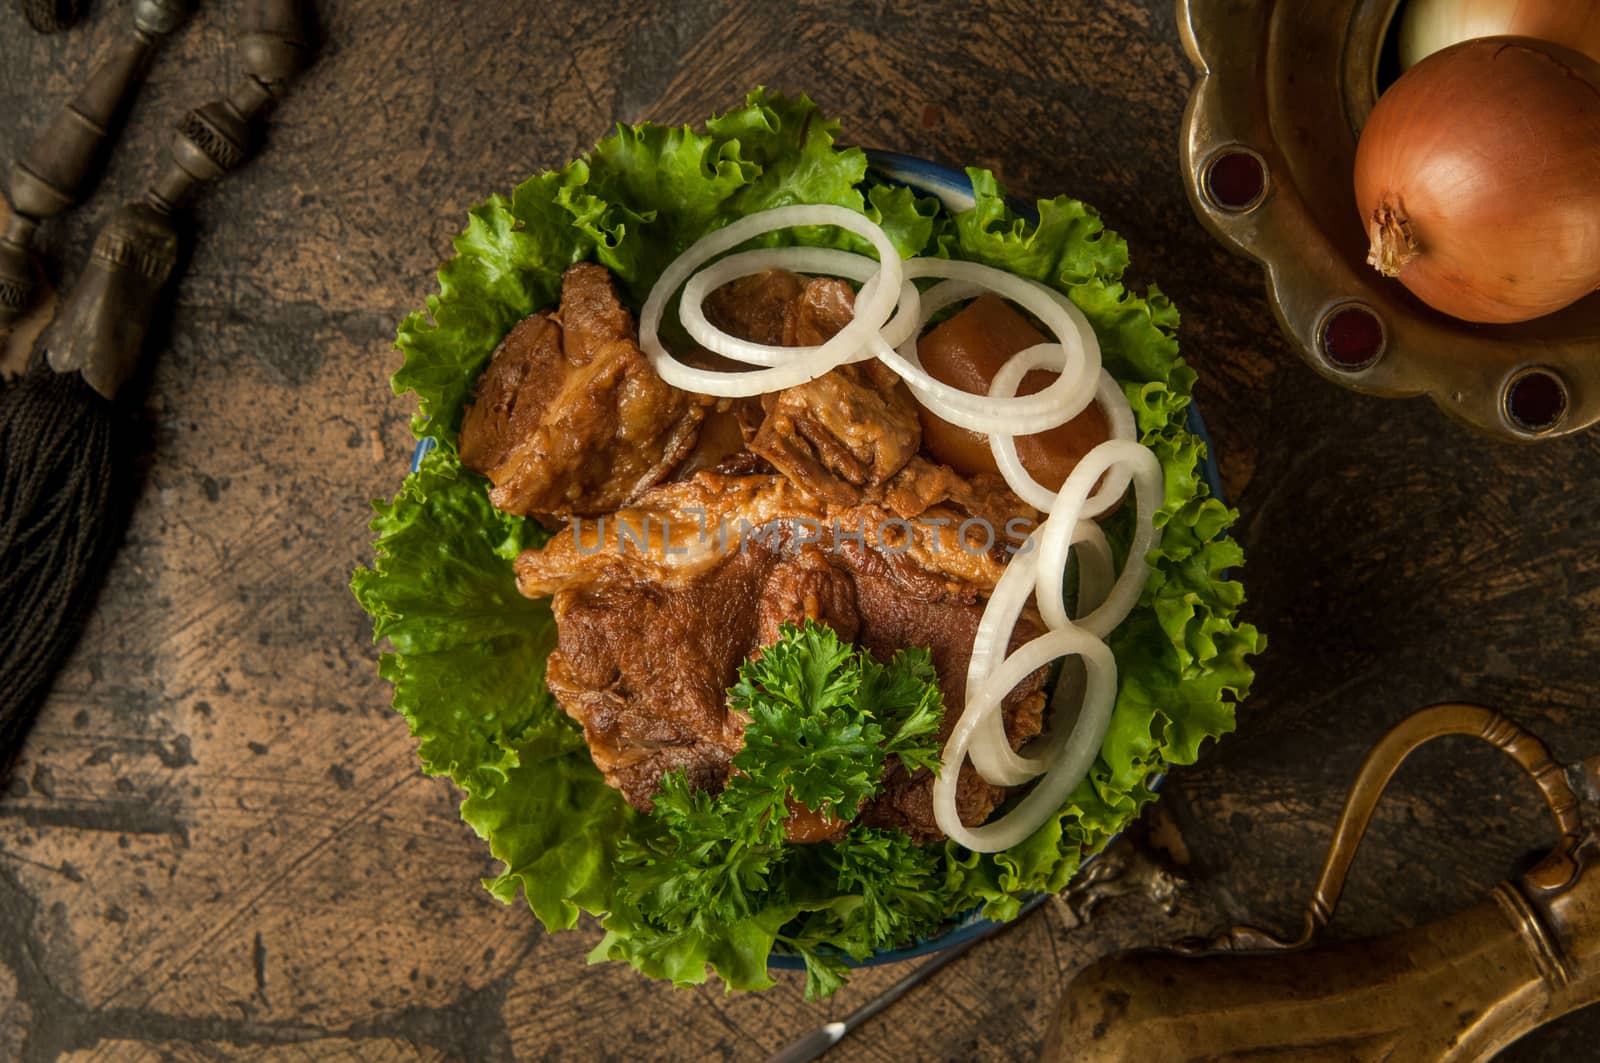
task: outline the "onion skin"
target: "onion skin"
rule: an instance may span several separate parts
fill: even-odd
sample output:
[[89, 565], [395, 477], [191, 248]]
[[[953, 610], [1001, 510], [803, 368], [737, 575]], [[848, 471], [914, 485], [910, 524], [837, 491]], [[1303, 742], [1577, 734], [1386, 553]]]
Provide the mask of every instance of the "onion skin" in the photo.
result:
[[1525, 37], [1469, 40], [1431, 56], [1403, 75], [1380, 99], [1361, 134], [1355, 162], [1355, 197], [1372, 246], [1368, 262], [1399, 281], [1427, 305], [1463, 320], [1486, 323], [1517, 323], [1557, 311], [1600, 288], [1600, 64], [1562, 46]]
[[1402, 68], [1407, 69], [1433, 53], [1465, 40], [1493, 36], [1525, 36], [1553, 42], [1580, 52], [1600, 63], [1600, 0], [1406, 0], [1399, 35], [1399, 51]]

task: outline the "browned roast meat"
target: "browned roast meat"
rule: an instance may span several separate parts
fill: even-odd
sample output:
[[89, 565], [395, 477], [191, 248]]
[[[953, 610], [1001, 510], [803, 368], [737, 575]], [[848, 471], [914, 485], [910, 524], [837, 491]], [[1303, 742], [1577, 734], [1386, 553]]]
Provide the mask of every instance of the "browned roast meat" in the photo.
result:
[[845, 281], [831, 278], [814, 278], [807, 282], [799, 298], [793, 301], [785, 317], [783, 344], [789, 346], [811, 346], [818, 345], [833, 337], [854, 319], [854, 292]]
[[786, 319], [794, 313], [794, 305], [804, 293], [806, 281], [797, 274], [784, 270], [771, 270], [731, 281], [708, 294], [702, 306], [708, 322], [721, 330], [751, 341], [771, 345], [794, 345], [786, 336]]
[[[763, 397], [764, 417], [748, 447], [809, 492], [835, 504], [849, 504], [860, 492], [888, 482], [916, 454], [921, 440], [921, 426], [914, 399], [896, 375], [878, 362], [845, 365], [803, 384]], [[784, 346], [817, 345], [835, 336], [854, 316], [854, 293], [846, 283], [829, 277], [806, 280], [786, 271], [774, 270], [730, 282], [709, 295], [705, 307], [708, 320], [729, 333], [756, 342]]]
[[[522, 552], [514, 564], [520, 591], [530, 597], [548, 596], [575, 585], [613, 580], [642, 580], [679, 587], [753, 541], [771, 539], [774, 529], [788, 529], [781, 537], [791, 544], [808, 537], [821, 541], [825, 532], [830, 551], [851, 554], [869, 550], [892, 561], [906, 585], [927, 586], [929, 594], [959, 587], [987, 592], [999, 581], [1006, 557], [1003, 538], [985, 551], [976, 526], [967, 527], [968, 541], [961, 539], [962, 526], [970, 516], [991, 524], [1002, 515], [971, 512], [949, 498], [925, 509], [917, 520], [906, 520], [869, 498], [848, 506], [827, 505], [780, 474], [706, 471], [647, 490], [633, 505], [601, 518], [577, 520], [551, 537], [541, 549]], [[996, 526], [997, 537], [1005, 535], [1003, 524]]]
[[[518, 584], [527, 595], [553, 595], [559, 645], [550, 657], [548, 683], [565, 710], [582, 723], [597, 767], [637, 807], [648, 809], [663, 773], [683, 768], [696, 785], [718, 790], [740, 745], [745, 721], [727, 708], [726, 693], [742, 661], [775, 638], [782, 622], [814, 618], [885, 660], [906, 646], [928, 646], [948, 706], [941, 737], [959, 716], [972, 640], [1000, 567], [991, 556], [961, 550], [952, 530], [913, 525], [910, 548], [900, 554], [848, 535], [836, 538], [831, 513], [871, 514], [879, 522], [891, 515], [866, 503], [842, 509], [825, 507], [779, 475], [723, 476], [708, 472], [650, 490], [635, 507], [600, 522], [582, 521], [517, 559]], [[930, 774], [908, 775], [896, 764], [887, 775], [884, 793], [863, 811], [863, 822], [903, 828], [924, 841], [939, 836], [932, 811]], [[1045, 672], [1040, 669], [1004, 702], [1008, 733], [1018, 745], [1039, 732]], [[985, 783], [968, 765], [959, 779], [958, 799], [964, 822], [981, 823], [1003, 798], [1005, 790]], [[841, 824], [804, 822], [790, 835], [796, 839], [830, 837]], [[1018, 642], [1039, 630], [1030, 616], [1019, 625]]]
[[787, 270], [771, 270], [731, 281], [707, 295], [703, 308], [708, 321], [721, 330], [753, 342], [777, 346], [814, 346], [831, 338], [854, 318], [854, 292], [846, 282], [831, 278], [806, 279]]
[[634, 807], [649, 810], [663, 774], [683, 768], [694, 786], [717, 792], [726, 780], [729, 761], [742, 745], [743, 719], [728, 710], [726, 693], [755, 642], [760, 588], [771, 562], [758, 550], [733, 555], [710, 571], [673, 588], [647, 580], [612, 579], [557, 592], [552, 602], [560, 640], [547, 665], [547, 684], [565, 711], [581, 723], [595, 763], [610, 784], [620, 789]]
[[916, 454], [922, 435], [915, 405], [901, 380], [875, 360], [864, 365], [844, 365], [817, 378], [772, 396], [759, 430], [747, 446], [808, 491], [834, 504], [848, 504], [864, 492], [880, 487], [901, 471]]
[[584, 263], [569, 268], [564, 275], [560, 308], [554, 315], [543, 311], [521, 322], [505, 337], [477, 384], [474, 401], [465, 414], [458, 442], [462, 463], [491, 479], [490, 501], [505, 512], [559, 519], [610, 512], [667, 477], [693, 447], [709, 400], [671, 387], [654, 372], [637, 345], [633, 318], [617, 298], [609, 273], [601, 266]]
[[1031, 518], [1037, 512], [1019, 500], [999, 476], [982, 473], [969, 477], [963, 476], [951, 468], [918, 455], [910, 459], [902, 469], [873, 494], [888, 509], [902, 517], [914, 517], [946, 505], [990, 521], [1000, 531], [1005, 520], [1012, 517]]
[[[777, 638], [781, 624], [812, 618], [885, 660], [906, 646], [929, 647], [947, 707], [941, 738], [960, 716], [970, 647], [985, 604], [1019, 535], [1008, 522], [1036, 516], [994, 477], [965, 478], [917, 454], [922, 426], [905, 385], [877, 362], [846, 365], [798, 387], [757, 399], [713, 400], [676, 391], [659, 380], [634, 342], [634, 325], [599, 266], [569, 269], [558, 313], [534, 315], [509, 334], [483, 376], [461, 432], [462, 460], [494, 480], [493, 499], [502, 509], [571, 521], [539, 549], [523, 552], [514, 568], [523, 594], [551, 597], [559, 633], [546, 681], [565, 710], [582, 724], [595, 764], [635, 807], [649, 810], [665, 773], [683, 769], [694, 786], [719, 791], [742, 742], [745, 720], [726, 703], [741, 663]], [[842, 281], [772, 272], [726, 284], [706, 301], [707, 316], [721, 328], [759, 342], [796, 346], [825, 342], [852, 319], [854, 295]], [[880, 796], [859, 812], [863, 822], [904, 829], [921, 840], [937, 838], [928, 771], [909, 774], [894, 761]], [[1021, 685], [1004, 703], [1007, 734], [1019, 745], [1041, 729], [1043, 669]], [[967, 766], [958, 780], [958, 802], [964, 822], [981, 823], [1006, 795]], [[849, 824], [795, 808], [785, 831], [796, 842], [837, 837]], [[692, 363], [733, 368], [707, 352], [688, 352]], [[1037, 633], [1037, 618], [1026, 615], [1015, 639]]]
[[731, 462], [758, 463], [764, 468], [771, 469], [765, 462], [745, 449], [746, 440], [738, 403], [751, 402], [759, 409], [759, 400], [722, 400], [714, 407], [708, 410], [700, 427], [699, 436], [694, 447], [674, 472], [673, 477], [680, 480], [687, 479], [706, 469], [717, 469]]
[[502, 341], [476, 383], [474, 403], [464, 412], [462, 429], [458, 438], [458, 450], [465, 466], [487, 474], [506, 462], [516, 444], [532, 436], [561, 387], [565, 359], [562, 347], [562, 331], [549, 312], [540, 311], [518, 323]]
[[828, 624], [843, 641], [854, 642], [859, 634], [861, 623], [855, 583], [847, 571], [831, 563], [826, 553], [817, 544], [807, 544], [790, 555], [777, 557], [767, 573], [757, 611], [756, 645], [765, 646], [778, 641], [783, 623], [799, 624], [807, 620]]
[[[904, 570], [870, 554], [858, 555], [853, 570], [862, 619], [859, 643], [884, 661], [903, 646], [928, 647], [947, 709], [937, 736], [941, 745], [949, 736], [965, 704], [966, 674], [984, 601], [976, 592], [931, 596], [908, 593]], [[901, 828], [921, 842], [943, 836], [935, 822], [932, 796], [933, 774], [924, 768], [910, 774], [892, 757], [881, 793], [862, 810], [861, 820], [865, 825]], [[1002, 714], [1014, 749], [1042, 731], [1047, 669], [1039, 669], [1002, 701]], [[986, 782], [969, 763], [963, 765], [957, 784], [957, 806], [963, 823], [980, 825], [1005, 797], [1006, 789]], [[1013, 634], [1010, 649], [1015, 649], [1042, 632], [1035, 618], [1024, 614]]]

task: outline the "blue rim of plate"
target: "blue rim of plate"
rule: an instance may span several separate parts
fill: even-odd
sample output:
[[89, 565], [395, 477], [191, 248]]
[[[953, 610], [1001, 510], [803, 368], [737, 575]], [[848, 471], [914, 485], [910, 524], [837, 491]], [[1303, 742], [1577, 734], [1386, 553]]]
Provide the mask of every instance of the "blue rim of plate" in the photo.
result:
[[[972, 184], [966, 174], [938, 163], [894, 152], [868, 149], [866, 153], [874, 175], [939, 199], [952, 213], [971, 208], [975, 203]], [[861, 961], [840, 955], [847, 967], [860, 968], [914, 959], [962, 944], [996, 929], [1001, 923], [980, 917], [975, 908], [954, 918], [946, 930], [901, 948], [879, 950]], [[1186, 407], [1186, 428], [1204, 444], [1202, 474], [1212, 496], [1225, 502], [1220, 474], [1207, 428], [1194, 401]], [[806, 965], [799, 954], [774, 952], [768, 956], [768, 969], [799, 970]], [[414, 473], [427, 453], [436, 447], [436, 441], [428, 436], [418, 441], [413, 453], [410, 468]], [[1024, 901], [1017, 917], [1027, 914], [1048, 899], [1049, 894], [1034, 894]], [[1013, 199], [1010, 205], [1022, 215], [1037, 222], [1037, 215], [1030, 205]], [[1164, 771], [1151, 778], [1148, 788], [1157, 792], [1166, 778]], [[1097, 857], [1093, 853], [1082, 860], [1079, 873]]]

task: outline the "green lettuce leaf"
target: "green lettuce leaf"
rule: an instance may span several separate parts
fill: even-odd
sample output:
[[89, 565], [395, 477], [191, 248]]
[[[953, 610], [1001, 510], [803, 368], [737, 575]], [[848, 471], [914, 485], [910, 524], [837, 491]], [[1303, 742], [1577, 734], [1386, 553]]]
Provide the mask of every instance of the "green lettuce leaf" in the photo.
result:
[[480, 479], [463, 471], [451, 450], [442, 447], [428, 454], [392, 503], [376, 503], [374, 567], [356, 571], [351, 585], [359, 602], [374, 619], [375, 638], [387, 638], [396, 651], [382, 656], [379, 671], [395, 685], [394, 707], [405, 716], [419, 742], [419, 755], [429, 773], [448, 774], [461, 787], [491, 790], [518, 761], [512, 740], [534, 721], [558, 711], [543, 682], [544, 667], [556, 636], [548, 602], [528, 599], [516, 592], [510, 561], [521, 548], [541, 543], [546, 535], [532, 523], [500, 513], [489, 504]]
[[451, 444], [459, 427], [461, 411], [480, 371], [510, 327], [535, 310], [555, 302], [563, 269], [589, 255], [592, 243], [585, 233], [573, 227], [569, 216], [553, 200], [563, 183], [561, 175], [548, 173], [531, 179], [516, 189], [509, 201], [498, 195], [469, 212], [467, 228], [453, 243], [457, 254], [439, 270], [440, 292], [428, 298], [425, 312], [414, 312], [401, 323], [396, 344], [406, 357], [391, 381], [396, 394], [414, 391], [419, 399], [418, 432]]
[[396, 650], [381, 657], [380, 672], [395, 685], [394, 704], [419, 740], [419, 755], [428, 773], [447, 774], [468, 793], [461, 812], [508, 868], [486, 886], [507, 901], [521, 888], [537, 915], [550, 929], [572, 927], [580, 908], [602, 909], [610, 894], [612, 860], [633, 811], [595, 768], [579, 730], [557, 705], [542, 681], [547, 657], [556, 640], [548, 601], [528, 599], [517, 593], [510, 562], [522, 548], [542, 543], [548, 534], [531, 522], [501, 513], [489, 505], [481, 479], [463, 470], [453, 451], [445, 446], [428, 453], [392, 503], [375, 504], [376, 561], [353, 576], [355, 597], [374, 618], [375, 637], [387, 638]]
[[[952, 217], [933, 200], [875, 179], [861, 150], [838, 145], [839, 129], [811, 101], [758, 91], [704, 128], [621, 127], [585, 157], [474, 207], [425, 307], [400, 324], [394, 389], [417, 394], [416, 432], [441, 443], [374, 519], [376, 562], [355, 574], [352, 588], [393, 650], [380, 659], [428, 771], [448, 775], [466, 792], [462, 812], [506, 869], [485, 885], [506, 902], [521, 893], [547, 928], [571, 927], [581, 911], [600, 916], [607, 933], [590, 958], [627, 961], [653, 977], [697, 984], [714, 971], [733, 989], [768, 986], [767, 956], [781, 948], [806, 960], [808, 994], [825, 995], [843, 982], [848, 960], [925, 936], [975, 906], [993, 918], [1013, 918], [1031, 893], [1058, 890], [1149, 802], [1152, 775], [1193, 760], [1234, 726], [1233, 707], [1248, 691], [1263, 637], [1237, 618], [1244, 590], [1227, 576], [1244, 558], [1225, 533], [1236, 514], [1209, 495], [1200, 471], [1205, 448], [1185, 425], [1195, 376], [1177, 353], [1177, 311], [1153, 285], [1140, 295], [1123, 283], [1130, 252], [1091, 207], [1065, 196], [1039, 202], [1030, 218], [1017, 212], [991, 173], [971, 169], [976, 206]], [[1164, 464], [1163, 536], [1139, 608], [1110, 638], [1121, 676], [1112, 722], [1095, 766], [1058, 813], [1012, 850], [986, 855], [855, 826], [836, 844], [799, 846], [782, 843], [783, 802], [796, 793], [813, 807], [848, 806], [876, 788], [886, 757], [934, 767], [940, 705], [925, 652], [910, 649], [885, 666], [818, 639], [750, 674], [730, 696], [753, 711], [749, 743], [722, 799], [695, 792], [670, 776], [651, 816], [634, 813], [593, 767], [579, 730], [544, 689], [543, 670], [555, 636], [548, 605], [518, 596], [509, 560], [545, 533], [489, 507], [481, 479], [461, 469], [452, 444], [478, 372], [515, 321], [556, 299], [562, 269], [587, 258], [611, 267], [637, 306], [667, 261], [702, 236], [748, 213], [792, 203], [840, 204], [880, 222], [902, 255], [939, 254], [987, 263], [1041, 281], [1068, 295], [1092, 322], [1108, 369], [1124, 384], [1142, 437]], [[824, 227], [769, 235], [758, 242], [868, 248], [856, 236]], [[1127, 552], [1126, 515], [1106, 522], [1114, 551]], [[829, 763], [813, 772], [797, 746]], [[870, 719], [839, 705], [867, 703]]]
[[619, 840], [627, 835], [636, 813], [595, 768], [579, 730], [565, 718], [549, 714], [511, 743], [510, 751], [515, 760], [502, 784], [489, 791], [470, 788], [461, 810], [462, 818], [489, 842], [491, 853], [506, 865], [502, 874], [483, 883], [499, 899], [510, 904], [520, 889], [531, 908], [548, 930], [572, 928], [581, 911], [604, 910], [612, 896], [613, 868]]

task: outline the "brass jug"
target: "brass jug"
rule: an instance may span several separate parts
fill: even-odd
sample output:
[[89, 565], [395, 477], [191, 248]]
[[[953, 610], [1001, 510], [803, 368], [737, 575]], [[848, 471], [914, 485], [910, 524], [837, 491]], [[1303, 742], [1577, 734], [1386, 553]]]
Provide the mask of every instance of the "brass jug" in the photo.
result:
[[[1472, 705], [1446, 704], [1422, 710], [1395, 727], [1369, 752], [1346, 802], [1301, 934], [1290, 941], [1244, 925], [1213, 939], [1180, 943], [1169, 950], [1123, 953], [1098, 962], [1078, 975], [1067, 990], [1044, 1052], [1044, 1061], [1248, 1060], [1252, 1063], [1485, 1060], [1530, 1030], [1600, 998], [1600, 870], [1596, 870], [1597, 838], [1583, 820], [1579, 803], [1596, 808], [1598, 756], [1565, 768], [1553, 761], [1544, 743], [1495, 711]], [[1384, 788], [1407, 754], [1433, 737], [1472, 734], [1507, 752], [1535, 780], [1561, 832], [1557, 846], [1526, 874], [1501, 883], [1474, 908], [1411, 930], [1339, 945], [1312, 944], [1334, 913], [1351, 862]]]

